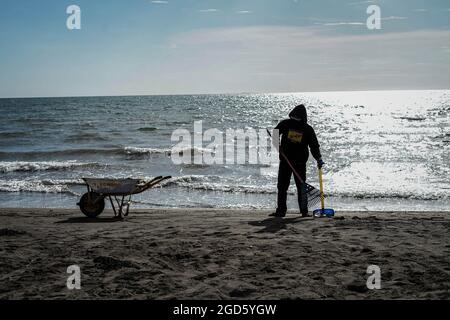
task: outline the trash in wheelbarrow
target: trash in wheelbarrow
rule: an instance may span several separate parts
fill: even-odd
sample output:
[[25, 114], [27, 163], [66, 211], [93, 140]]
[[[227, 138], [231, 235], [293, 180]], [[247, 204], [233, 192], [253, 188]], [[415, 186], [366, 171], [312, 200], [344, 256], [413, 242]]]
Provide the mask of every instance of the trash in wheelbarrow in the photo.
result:
[[108, 198], [111, 204], [115, 216], [122, 218], [122, 216], [128, 216], [131, 202], [131, 196], [137, 194], [141, 193], [159, 184], [163, 181], [171, 178], [171, 176], [158, 176], [148, 181], [137, 179], [118, 179], [96, 178], [83, 178], [86, 184], [88, 191], [81, 198], [77, 204], [84, 215], [91, 218], [96, 218], [103, 212], [105, 205], [105, 198]]

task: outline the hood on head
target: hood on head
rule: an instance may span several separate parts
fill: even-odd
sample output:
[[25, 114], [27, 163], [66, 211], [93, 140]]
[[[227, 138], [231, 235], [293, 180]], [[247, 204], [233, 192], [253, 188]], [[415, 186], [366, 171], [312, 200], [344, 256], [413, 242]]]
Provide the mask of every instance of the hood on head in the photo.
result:
[[289, 113], [289, 117], [292, 119], [306, 124], [307, 122], [307, 112], [305, 106], [302, 104], [297, 106]]

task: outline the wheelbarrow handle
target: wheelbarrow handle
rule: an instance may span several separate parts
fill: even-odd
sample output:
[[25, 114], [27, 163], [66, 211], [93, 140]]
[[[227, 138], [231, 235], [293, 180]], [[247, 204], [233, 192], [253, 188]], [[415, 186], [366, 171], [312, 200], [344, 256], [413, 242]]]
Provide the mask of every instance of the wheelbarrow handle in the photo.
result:
[[158, 176], [145, 184], [141, 187], [139, 189], [138, 193], [142, 192], [153, 187], [154, 186], [158, 184], [164, 180], [166, 180], [172, 178], [171, 176], [167, 176], [163, 177], [164, 176]]

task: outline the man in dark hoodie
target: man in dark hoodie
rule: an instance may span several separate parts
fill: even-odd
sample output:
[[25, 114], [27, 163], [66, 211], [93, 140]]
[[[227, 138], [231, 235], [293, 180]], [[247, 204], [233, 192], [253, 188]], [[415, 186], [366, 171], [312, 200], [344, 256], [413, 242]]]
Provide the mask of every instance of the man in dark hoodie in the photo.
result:
[[[289, 119], [281, 121], [276, 127], [279, 131], [281, 137], [280, 156], [280, 161], [278, 177], [278, 196], [277, 211], [270, 216], [285, 217], [287, 209], [286, 203], [287, 197], [287, 191], [289, 187], [291, 178], [293, 172], [289, 164], [281, 154], [282, 151], [304, 182], [306, 181], [306, 164], [309, 157], [309, 148], [320, 169], [324, 163], [322, 160], [318, 141], [314, 130], [307, 122], [307, 113], [304, 105], [299, 105], [292, 110], [289, 115]], [[303, 216], [307, 216], [308, 212], [306, 192], [306, 186], [294, 173], [294, 178], [297, 188], [299, 208]]]

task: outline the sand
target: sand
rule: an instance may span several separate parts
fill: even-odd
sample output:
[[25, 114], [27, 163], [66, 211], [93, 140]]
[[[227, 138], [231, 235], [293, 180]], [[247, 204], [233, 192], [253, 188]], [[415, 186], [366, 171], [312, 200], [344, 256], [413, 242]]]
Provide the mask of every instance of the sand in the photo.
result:
[[[450, 219], [449, 213], [404, 213], [382, 212], [339, 213], [335, 219], [306, 219], [292, 213], [283, 219], [267, 217], [268, 211], [220, 210], [197, 209], [193, 210], [167, 209], [133, 211], [124, 221], [116, 221], [110, 211], [106, 211], [96, 220], [85, 219], [78, 210], [49, 209], [0, 209], [0, 299], [253, 299], [450, 299]], [[381, 270], [381, 289], [369, 290], [365, 283], [370, 274], [366, 273], [368, 265], [378, 265]], [[78, 265], [81, 270], [81, 290], [69, 290], [66, 286], [69, 265]]]

